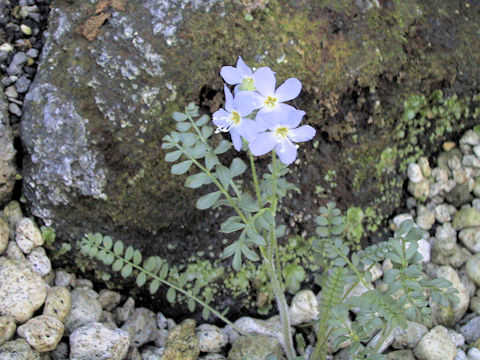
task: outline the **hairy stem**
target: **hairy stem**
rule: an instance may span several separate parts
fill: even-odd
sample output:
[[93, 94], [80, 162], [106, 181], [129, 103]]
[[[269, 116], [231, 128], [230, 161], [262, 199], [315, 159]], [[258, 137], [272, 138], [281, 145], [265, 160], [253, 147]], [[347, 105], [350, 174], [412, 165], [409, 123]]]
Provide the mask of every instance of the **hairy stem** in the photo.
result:
[[261, 209], [263, 205], [261, 194], [258, 182], [258, 177], [256, 171], [253, 154], [252, 154], [250, 150], [248, 151], [250, 162], [251, 171], [252, 173], [252, 177], [254, 184], [257, 200], [260, 209]]
[[277, 274], [271, 261], [264, 259], [265, 263], [266, 263], [272, 289], [276, 299], [277, 306], [279, 311], [284, 343], [284, 350], [287, 356], [287, 360], [294, 360], [296, 357], [296, 353], [293, 345], [293, 341], [290, 330], [290, 322], [288, 314], [288, 307], [284, 292], [283, 291], [278, 279]]

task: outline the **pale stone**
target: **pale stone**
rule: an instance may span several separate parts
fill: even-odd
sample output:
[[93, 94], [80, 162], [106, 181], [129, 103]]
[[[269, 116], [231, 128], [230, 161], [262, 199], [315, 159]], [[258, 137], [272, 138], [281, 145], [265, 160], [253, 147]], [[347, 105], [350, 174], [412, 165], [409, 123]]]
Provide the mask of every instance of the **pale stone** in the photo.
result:
[[22, 251], [27, 254], [35, 247], [42, 246], [44, 242], [40, 231], [34, 221], [30, 218], [25, 217], [18, 222], [16, 228], [16, 240], [17, 244]]
[[70, 345], [70, 360], [111, 360], [109, 359], [124, 360], [127, 354], [130, 342], [129, 334], [121, 329], [112, 329], [98, 322], [93, 322], [76, 329], [69, 337]]
[[70, 286], [74, 287], [76, 284], [76, 278], [74, 274], [71, 274], [61, 269], [55, 271], [55, 285], [57, 286], [61, 286], [66, 287]]
[[131, 345], [139, 347], [140, 346], [155, 339], [157, 327], [156, 326], [156, 318], [155, 313], [148, 309], [144, 308], [137, 308], [133, 313], [122, 326], [121, 329], [125, 331], [130, 334]]
[[18, 327], [17, 331], [18, 335], [22, 337], [36, 350], [40, 352], [50, 351], [56, 348], [57, 345], [60, 341], [63, 335], [64, 329], [63, 323], [54, 317], [46, 315], [41, 315], [31, 319], [24, 324]]
[[394, 332], [394, 340], [391, 346], [395, 349], [402, 349], [406, 347], [410, 348], [414, 348], [420, 340], [428, 331], [427, 327], [425, 325], [411, 321], [407, 321], [407, 329], [397, 328]]
[[26, 266], [14, 261], [4, 258], [0, 258], [0, 315], [12, 315], [18, 323], [22, 323], [30, 319], [34, 312], [43, 305], [46, 297], [46, 285], [40, 276]]
[[466, 312], [469, 304], [470, 296], [465, 287], [460, 280], [458, 273], [454, 269], [449, 266], [442, 266], [437, 271], [437, 277], [446, 279], [452, 283], [452, 287], [459, 291], [456, 295], [459, 301], [454, 303], [447, 307], [442, 306], [436, 303], [432, 304], [432, 313], [434, 321], [437, 324], [453, 325], [460, 319], [461, 319]]
[[435, 214], [434, 212], [429, 210], [424, 206], [419, 205], [417, 209], [417, 214], [416, 222], [419, 227], [424, 230], [428, 230], [432, 228], [432, 227], [435, 222]]
[[16, 242], [14, 241], [9, 241], [9, 242], [5, 251], [4, 256], [11, 260], [13, 260], [23, 264], [26, 264], [27, 261], [25, 256], [21, 249], [18, 247]]
[[408, 187], [408, 191], [414, 196], [416, 200], [421, 201], [421, 202], [426, 200], [429, 196], [430, 185], [428, 181], [427, 180], [423, 180], [417, 183], [409, 182]]
[[5, 207], [3, 210], [3, 216], [7, 221], [11, 229], [14, 230], [16, 227], [18, 222], [23, 218], [23, 214], [21, 208], [21, 207], [18, 201], [10, 201]]
[[470, 279], [474, 281], [478, 287], [479, 285], [480, 287], [480, 253], [478, 253], [468, 259], [466, 266], [466, 272]]
[[461, 230], [458, 236], [460, 240], [463, 244], [465, 246], [471, 251], [475, 253], [476, 253], [480, 252], [480, 227], [472, 227]]
[[[279, 317], [278, 315], [266, 320], [255, 319], [250, 317], [242, 317], [234, 322], [235, 325], [246, 333], [262, 335], [276, 338], [279, 342], [283, 344], [283, 335], [282, 328]], [[294, 329], [290, 327], [290, 330], [293, 334]]]
[[289, 316], [291, 325], [297, 325], [309, 322], [317, 319], [319, 314], [318, 306], [318, 302], [316, 298], [314, 293], [310, 290], [301, 290], [296, 294], [292, 300], [291, 305], [289, 311]]
[[456, 209], [453, 205], [447, 204], [440, 204], [435, 207], [434, 211], [435, 213], [435, 217], [438, 222], [443, 224], [444, 223], [451, 222], [452, 218], [452, 214], [453, 216], [457, 210]]
[[30, 347], [30, 346], [25, 340], [20, 338], [15, 340], [9, 341], [0, 346], [0, 360], [43, 360], [38, 352]]
[[99, 293], [99, 297], [98, 300], [104, 309], [110, 311], [117, 307], [120, 302], [121, 298], [121, 295], [117, 292], [106, 289], [102, 289]]
[[133, 298], [129, 297], [125, 302], [123, 306], [121, 307], [117, 307], [114, 311], [114, 316], [117, 323], [122, 323], [126, 321], [133, 313], [135, 306], [135, 301]]
[[71, 309], [64, 322], [67, 329], [71, 332], [80, 327], [93, 322], [97, 322], [100, 320], [102, 313], [102, 305], [97, 301], [98, 295], [93, 289], [85, 287], [73, 289], [71, 293]]
[[415, 356], [420, 360], [454, 360], [457, 352], [455, 345], [451, 339], [446, 328], [442, 326], [435, 326], [430, 332], [423, 336], [415, 348], [414, 351]]
[[52, 271], [52, 266], [50, 260], [46, 254], [44, 248], [40, 247], [36, 247], [27, 255], [27, 259], [33, 271], [37, 273], [42, 277], [47, 275]]
[[7, 316], [0, 316], [0, 345], [4, 344], [5, 342], [10, 340], [13, 336], [15, 334], [16, 326], [15, 320], [13, 316], [9, 315], [5, 315]]
[[409, 180], [413, 183], [417, 183], [425, 179], [424, 178], [420, 166], [414, 163], [410, 163], [408, 166], [407, 172], [407, 176]]
[[212, 353], [219, 352], [228, 342], [228, 338], [217, 326], [208, 324], [203, 324], [198, 326], [195, 331], [199, 341], [199, 348], [201, 352]]
[[9, 241], [10, 231], [8, 224], [4, 219], [0, 217], [0, 255], [4, 252], [7, 246]]
[[69, 312], [71, 308], [71, 297], [70, 293], [66, 287], [57, 287], [52, 288], [48, 291], [43, 312], [43, 314], [55, 317], [60, 321], [64, 321]]

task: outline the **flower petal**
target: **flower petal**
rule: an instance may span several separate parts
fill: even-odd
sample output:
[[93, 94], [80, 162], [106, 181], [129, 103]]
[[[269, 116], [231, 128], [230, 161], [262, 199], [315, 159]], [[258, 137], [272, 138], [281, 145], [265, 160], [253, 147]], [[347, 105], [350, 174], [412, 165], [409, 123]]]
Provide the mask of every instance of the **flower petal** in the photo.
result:
[[301, 110], [298, 110], [291, 106], [286, 104], [280, 103], [273, 110], [269, 111], [262, 111], [262, 108], [257, 115], [257, 119], [259, 119], [259, 123], [267, 128], [272, 130], [276, 127], [280, 125], [288, 126], [290, 128], [294, 128], [298, 126], [302, 119], [305, 114], [305, 112]]
[[225, 109], [229, 112], [231, 113], [234, 109], [234, 99], [232, 94], [230, 90], [227, 85], [224, 85], [225, 101]]
[[275, 92], [276, 81], [275, 74], [269, 67], [261, 67], [253, 73], [254, 83], [256, 90], [261, 94], [266, 97], [274, 94]]
[[295, 129], [290, 129], [290, 132], [288, 137], [294, 142], [301, 142], [310, 140], [315, 136], [316, 130], [312, 127], [308, 125], [304, 125]]
[[230, 66], [225, 66], [221, 68], [220, 74], [226, 83], [232, 85], [238, 84], [242, 82], [243, 77], [239, 70], [237, 68]]
[[240, 134], [243, 138], [245, 138], [248, 142], [252, 142], [258, 135], [263, 129], [260, 128], [254, 120], [242, 118], [242, 120], [240, 124], [236, 129]]
[[232, 141], [234, 148], [238, 151], [240, 151], [242, 147], [242, 140], [240, 135], [236, 128], [232, 128], [230, 131]]
[[242, 78], [248, 76], [252, 77], [252, 72], [251, 68], [247, 66], [241, 57], [239, 55], [236, 66], [239, 71], [242, 75]]
[[226, 122], [227, 122], [231, 115], [230, 113], [223, 109], [219, 109], [219, 110], [215, 112], [212, 116], [212, 120], [213, 122], [217, 127], [224, 126]]
[[233, 101], [235, 108], [243, 118], [251, 114], [255, 110], [261, 108], [261, 102], [260, 95], [257, 93], [249, 91], [236, 91], [235, 97]]
[[249, 144], [249, 148], [253, 155], [258, 156], [264, 155], [273, 149], [277, 143], [274, 134], [271, 132], [263, 132], [258, 134], [258, 136]]
[[286, 139], [281, 142], [277, 144], [276, 149], [277, 154], [282, 163], [288, 165], [294, 162], [297, 156], [297, 151], [296, 146], [288, 139]]
[[275, 96], [278, 100], [279, 102], [283, 102], [291, 100], [297, 97], [299, 94], [302, 88], [301, 82], [298, 79], [294, 78], [289, 78], [281, 85], [279, 87], [275, 92]]

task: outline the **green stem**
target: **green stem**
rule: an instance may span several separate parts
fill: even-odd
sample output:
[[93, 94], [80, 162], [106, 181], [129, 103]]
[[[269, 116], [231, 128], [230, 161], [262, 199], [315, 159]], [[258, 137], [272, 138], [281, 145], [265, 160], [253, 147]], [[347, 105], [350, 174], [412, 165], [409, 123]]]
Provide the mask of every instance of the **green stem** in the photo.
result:
[[184, 149], [184, 148], [177, 143], [175, 146], [190, 160], [201, 170], [206, 174], [219, 189], [222, 193], [227, 199], [246, 225], [248, 225], [248, 220], [242, 211], [238, 207], [233, 199], [228, 192], [211, 172], [206, 168], [199, 162], [194, 158], [189, 155]]
[[345, 262], [346, 262], [356, 275], [357, 277], [363, 284], [367, 289], [369, 288], [369, 284], [365, 281], [364, 277], [358, 270], [354, 264], [353, 266], [353, 264], [347, 256], [341, 252], [338, 248], [334, 247], [335, 250], [339, 256], [343, 258]]
[[155, 279], [164, 284], [172, 288], [198, 303], [215, 315], [227, 324], [233, 327], [235, 330], [243, 335], [250, 335], [238, 327], [224, 316], [216, 310], [200, 299], [188, 292], [168, 281], [159, 277], [155, 274], [151, 272], [147, 271], [142, 267], [132, 262], [127, 260], [123, 257], [117, 254], [101, 245], [95, 245], [96, 247], [105, 251], [112, 254], [115, 258], [119, 259], [123, 262], [128, 264], [141, 272], [143, 272], [148, 276], [153, 279]]
[[261, 209], [263, 205], [260, 189], [259, 187], [255, 164], [253, 155], [249, 149], [248, 154], [249, 154], [251, 170], [256, 194], [259, 207]]
[[384, 341], [387, 339], [391, 332], [392, 332], [393, 328], [387, 324], [385, 324], [385, 325], [382, 329], [382, 334], [374, 349], [374, 353], [377, 354], [379, 353], [379, 350]]
[[288, 313], [288, 307], [284, 292], [283, 291], [280, 284], [273, 264], [268, 259], [264, 259], [265, 264], [266, 263], [273, 292], [275, 296], [280, 316], [280, 320], [282, 328], [283, 337], [284, 341], [284, 350], [287, 356], [287, 360], [294, 360], [296, 357], [296, 353], [293, 344], [293, 340], [290, 331], [290, 323]]
[[187, 116], [190, 122], [200, 138], [207, 146], [211, 151], [211, 148], [207, 141], [206, 140], [203, 136], [200, 130], [196, 124], [195, 123], [193, 119], [187, 111]]
[[[195, 123], [192, 117], [187, 113], [187, 116], [194, 129], [204, 144], [207, 146], [208, 150], [213, 151], [213, 150], [207, 141], [202, 134], [200, 130], [196, 124]], [[239, 199], [241, 199], [241, 194], [236, 186], [233, 181], [234, 180], [230, 180], [230, 184], [232, 187], [232, 188]]]

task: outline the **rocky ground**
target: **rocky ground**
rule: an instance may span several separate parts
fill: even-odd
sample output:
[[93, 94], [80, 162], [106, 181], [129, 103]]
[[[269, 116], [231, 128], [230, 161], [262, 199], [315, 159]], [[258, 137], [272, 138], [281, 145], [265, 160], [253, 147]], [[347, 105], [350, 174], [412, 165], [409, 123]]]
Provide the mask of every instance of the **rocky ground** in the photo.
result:
[[[280, 325], [278, 315], [266, 320], [244, 317], [236, 320], [234, 324], [247, 332], [255, 335], [254, 339], [240, 335], [230, 326], [220, 327], [209, 324], [198, 324], [190, 318], [179, 323], [144, 307], [135, 307], [135, 299], [107, 289], [94, 289], [92, 282], [60, 269], [53, 269], [45, 248], [49, 246], [33, 218], [25, 217], [18, 202], [12, 201], [3, 210], [0, 225], [0, 359], [52, 359], [94, 359], [193, 360], [198, 359], [221, 360], [267, 360], [272, 353], [282, 358]], [[422, 158], [408, 167], [408, 188], [413, 196], [407, 199], [408, 213], [399, 214], [392, 219], [392, 230], [409, 217], [428, 233], [420, 242], [420, 251], [423, 256], [425, 273], [432, 278], [442, 277], [450, 281], [457, 290], [459, 302], [448, 307], [433, 306], [433, 322], [427, 326], [411, 321], [406, 330], [397, 329], [381, 348], [391, 360], [473, 360], [480, 359], [480, 284], [480, 134], [473, 130], [465, 132], [458, 145], [449, 141], [443, 144], [444, 151], [433, 161], [435, 168], [430, 166], [428, 159]], [[322, 295], [307, 289], [297, 292], [290, 305], [292, 332], [301, 331], [306, 337], [306, 347], [298, 349], [308, 355], [315, 343], [314, 321], [318, 316], [318, 302]], [[382, 286], [382, 273], [392, 265], [388, 260], [374, 268], [372, 280], [374, 286]], [[342, 349], [331, 355], [331, 359], [346, 360], [347, 342]]]
[[[281, 356], [279, 321], [276, 316], [266, 320], [243, 317], [235, 321], [237, 326], [255, 335], [254, 339], [238, 335], [230, 326], [220, 327], [208, 324], [196, 324], [194, 320], [186, 319], [179, 323], [144, 307], [135, 307], [135, 299], [107, 289], [94, 288], [92, 282], [60, 269], [53, 269], [43, 236], [35, 220], [23, 214], [19, 202], [11, 201], [3, 208], [0, 220], [0, 359], [153, 359], [266, 360], [271, 353]], [[398, 215], [392, 219], [392, 230], [404, 219], [411, 218], [429, 234], [422, 242], [421, 250], [423, 257], [427, 276], [448, 278], [458, 291], [460, 301], [449, 308], [434, 307], [433, 323], [427, 326], [412, 322], [406, 330], [397, 330], [382, 348], [391, 360], [444, 360], [480, 359], [480, 289], [480, 226], [480, 134], [472, 130], [465, 133], [458, 144], [451, 142], [442, 143], [443, 151], [431, 163], [424, 157], [408, 167], [408, 190], [412, 195], [405, 203], [410, 212]], [[0, 67], [4, 95], [0, 95], [0, 202], [20, 195], [13, 193], [15, 182], [20, 178], [15, 164], [14, 138], [18, 138], [23, 101], [36, 71], [36, 62], [42, 46], [41, 32], [45, 29], [49, 0], [0, 1]], [[294, 331], [300, 331], [300, 324], [308, 342], [303, 350], [307, 355], [311, 352], [315, 337], [312, 322], [318, 315], [318, 295], [307, 289], [297, 293], [289, 306]], [[374, 286], [382, 286], [382, 272], [392, 264], [385, 262], [375, 267]], [[336, 360], [347, 359], [344, 348], [330, 356]]]

